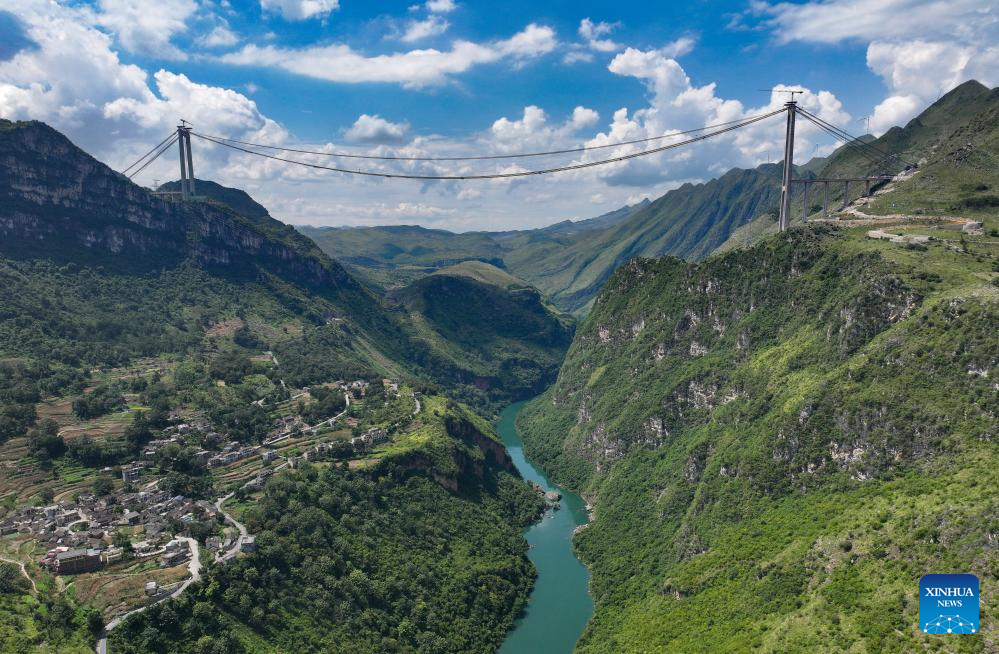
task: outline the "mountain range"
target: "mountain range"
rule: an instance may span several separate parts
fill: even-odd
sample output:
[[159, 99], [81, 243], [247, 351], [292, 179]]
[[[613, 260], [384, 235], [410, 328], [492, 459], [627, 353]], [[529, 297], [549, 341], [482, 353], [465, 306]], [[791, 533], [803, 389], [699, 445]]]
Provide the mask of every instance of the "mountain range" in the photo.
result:
[[[7, 307], [17, 307], [19, 315], [45, 315], [44, 332], [76, 333], [83, 314], [103, 323], [98, 331], [136, 332], [148, 338], [172, 326], [179, 333], [194, 335], [198, 327], [183, 323], [186, 303], [199, 308], [201, 322], [224, 319], [205, 310], [209, 305], [230, 308], [245, 289], [253, 289], [258, 297], [235, 310], [267, 322], [291, 320], [303, 327], [306, 340], [321, 338], [325, 345], [313, 356], [330, 364], [377, 372], [416, 374], [444, 384], [460, 397], [486, 404], [534, 395], [550, 382], [572, 334], [572, 321], [554, 310], [529, 289], [490, 284], [444, 270], [386, 304], [306, 236], [276, 220], [245, 192], [198, 179], [198, 190], [209, 202], [177, 203], [134, 184], [75, 147], [70, 141], [45, 124], [4, 122], [0, 124], [0, 153], [4, 166], [0, 187], [5, 209], [0, 219], [0, 253], [14, 268], [42, 261], [88, 267], [100, 281], [100, 289], [89, 289], [57, 267], [47, 271], [48, 282], [76, 292], [71, 303], [36, 306], [43, 299], [18, 283], [38, 284], [43, 277], [11, 274], [4, 290]], [[463, 303], [477, 288], [505, 307], [509, 323], [502, 327], [463, 311], [453, 311], [445, 328], [442, 322], [447, 302]], [[211, 280], [211, 285], [199, 287], [193, 281], [190, 297], [163, 298], [165, 281], [181, 273]], [[173, 307], [174, 314], [152, 327], [141, 315], [154, 300]], [[35, 339], [15, 330], [1, 347], [14, 354]], [[418, 300], [429, 286], [447, 284], [449, 292], [431, 306]], [[101, 291], [121, 284], [145, 290], [142, 296], [104, 297]], [[277, 345], [295, 359], [302, 344], [291, 341]], [[437, 329], [464, 334], [461, 342], [437, 338]], [[315, 379], [335, 372], [313, 362]], [[533, 331], [519, 340], [517, 324]], [[108, 305], [122, 308], [117, 313], [103, 311]]]
[[[203, 419], [237, 440], [258, 444], [279, 424], [315, 413], [329, 422], [347, 413], [346, 379], [365, 389], [336, 445], [351, 456], [292, 467], [302, 448], [288, 446], [286, 470], [248, 492], [241, 479], [189, 465], [179, 444], [158, 460], [161, 484], [194, 496], [213, 482], [232, 492], [259, 548], [228, 566], [212, 565], [188, 593], [128, 620], [111, 638], [112, 647], [127, 652], [242, 651], [495, 651], [526, 604], [534, 572], [520, 530], [542, 512], [542, 497], [519, 477], [487, 419], [512, 401], [531, 398], [517, 419], [526, 454], [553, 479], [586, 497], [592, 521], [573, 536], [574, 550], [590, 570], [595, 613], [577, 645], [579, 652], [912, 652], [928, 643], [918, 627], [918, 579], [927, 572], [972, 572], [982, 581], [980, 634], [931, 641], [940, 652], [996, 650], [996, 549], [999, 340], [999, 91], [967, 81], [908, 123], [797, 168], [799, 178], [890, 174], [870, 198], [832, 187], [833, 216], [796, 195], [793, 229], [775, 234], [778, 164], [738, 170], [593, 219], [526, 231], [455, 233], [418, 227], [291, 228], [242, 191], [197, 179], [198, 202], [179, 202], [131, 183], [43, 123], [0, 121], [0, 459], [4, 513], [108, 489], [133, 496], [119, 469], [173, 421]], [[72, 591], [0, 562], [0, 648], [88, 652], [105, 623], [99, 610], [85, 603], [91, 578], [77, 577]], [[82, 413], [111, 398], [97, 438], [59, 428], [95, 427]], [[353, 442], [381, 431], [388, 440], [371, 452]]]
[[[476, 259], [493, 263], [539, 288], [560, 310], [580, 316], [585, 315], [603, 284], [617, 268], [633, 257], [677, 256], [694, 262], [705, 258], [732, 238], [743, 244], [775, 231], [782, 163], [731, 170], [720, 177], [700, 184], [687, 183], [655, 200], [626, 207], [589, 221], [562, 222], [546, 228], [516, 232], [488, 232], [456, 233], [413, 227], [329, 228], [299, 227], [331, 256], [343, 262], [358, 275], [384, 286], [410, 280], [454, 259]], [[932, 161], [937, 148], [959, 128], [973, 133], [975, 120], [991, 125], [989, 112], [994, 111], [995, 91], [971, 80], [948, 93], [905, 126], [893, 128], [880, 137], [859, 139], [865, 146], [841, 145], [833, 154], [796, 167], [795, 177], [835, 178], [847, 173], [854, 176], [896, 174], [906, 167], [907, 162]], [[842, 186], [830, 187], [830, 203], [835, 209], [842, 200]], [[793, 203], [794, 218], [800, 221], [802, 196], [796, 188]], [[813, 194], [808, 213], [813, 215], [822, 201]], [[855, 200], [864, 189], [855, 183], [849, 192]]]

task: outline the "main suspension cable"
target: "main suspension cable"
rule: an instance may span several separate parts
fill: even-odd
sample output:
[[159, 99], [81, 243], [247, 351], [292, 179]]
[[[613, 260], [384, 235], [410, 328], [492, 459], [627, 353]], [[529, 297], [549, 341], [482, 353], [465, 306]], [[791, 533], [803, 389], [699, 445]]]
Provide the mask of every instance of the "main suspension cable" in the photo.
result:
[[467, 156], [436, 156], [415, 157], [383, 155], [370, 155], [341, 152], [327, 152], [269, 145], [256, 143], [214, 135], [191, 132], [203, 138], [235, 144], [276, 151], [332, 157], [374, 160], [401, 161], [463, 161], [525, 158], [575, 153], [649, 142], [728, 126], [755, 118], [765, 118], [775, 114], [770, 113], [762, 115], [714, 124], [682, 131], [677, 131], [664, 135], [598, 145], [548, 151], [507, 154]]
[[843, 147], [853, 149], [863, 156], [873, 161], [881, 161], [886, 157], [863, 147], [859, 144], [847, 139], [833, 130], [803, 114], [802, 113], [801, 117], [814, 125], [827, 136], [831, 136], [837, 141], [843, 143]]
[[840, 140], [844, 141], [846, 145], [859, 149], [867, 151], [883, 160], [897, 158], [903, 163], [909, 166], [915, 166], [915, 164], [902, 158], [900, 153], [890, 153], [883, 150], [850, 134], [844, 130], [813, 114], [804, 109], [798, 108], [798, 113], [811, 122]]
[[141, 157], [129, 166], [121, 171], [121, 174], [127, 175], [129, 170], [140, 164], [144, 160], [160, 148], [165, 143], [172, 138], [176, 136], [176, 132], [171, 132], [170, 134], [148, 152]]
[[579, 163], [545, 169], [502, 173], [467, 175], [425, 175], [398, 173], [389, 173], [367, 170], [355, 170], [300, 161], [263, 153], [239, 146], [211, 137], [194, 132], [192, 134], [210, 142], [229, 148], [269, 159], [311, 168], [356, 175], [382, 178], [424, 180], [469, 180], [500, 179], [533, 176], [576, 170], [625, 161], [673, 149], [711, 138], [756, 123], [784, 112], [784, 108], [700, 136], [648, 150], [597, 161]]
[[130, 179], [132, 179], [140, 173], [157, 159], [165, 152], [176, 143], [179, 137], [175, 132], [170, 139], [166, 143], [161, 145], [158, 152], [147, 161], [139, 168], [126, 176]]

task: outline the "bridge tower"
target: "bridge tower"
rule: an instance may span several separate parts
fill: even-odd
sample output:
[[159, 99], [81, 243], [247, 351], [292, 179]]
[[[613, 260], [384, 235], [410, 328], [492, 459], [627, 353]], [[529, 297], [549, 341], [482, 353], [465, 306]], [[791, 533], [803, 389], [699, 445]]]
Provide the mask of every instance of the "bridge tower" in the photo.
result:
[[792, 183], [793, 162], [796, 107], [796, 102], [792, 91], [792, 99], [784, 104], [787, 114], [787, 118], [784, 157], [784, 164], [780, 199], [778, 227], [780, 232], [786, 231], [789, 227]]
[[180, 182], [182, 200], [187, 201], [192, 200], [195, 194], [193, 163], [193, 158], [191, 148], [191, 125], [182, 119], [177, 127], [179, 152], [180, 170], [181, 177]]

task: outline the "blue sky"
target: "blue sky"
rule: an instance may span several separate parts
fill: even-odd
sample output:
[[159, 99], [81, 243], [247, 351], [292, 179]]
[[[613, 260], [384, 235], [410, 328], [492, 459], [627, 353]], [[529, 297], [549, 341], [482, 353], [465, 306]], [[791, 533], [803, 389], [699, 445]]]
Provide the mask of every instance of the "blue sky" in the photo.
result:
[[[747, 2], [634, 3], [580, 2], [542, 3], [513, 0], [506, 2], [461, 3], [446, 15], [447, 32], [412, 43], [413, 47], [445, 49], [456, 37], [478, 42], [511, 36], [530, 22], [553, 27], [558, 34], [578, 40], [577, 28], [584, 18], [616, 25], [609, 38], [635, 48], [650, 49], [685, 36], [696, 39], [696, 55], [683, 58], [684, 69], [694, 78], [715, 81], [726, 95], [754, 106], [765, 98], [759, 90], [792, 79], [812, 87], [839, 90], [848, 111], [858, 115], [870, 109], [883, 95], [882, 81], [865, 66], [865, 43], [820, 44], [794, 43], [777, 45], [772, 35], [759, 29], [733, 29], [727, 25], [747, 10]], [[555, 115], [566, 115], [580, 103], [608, 115], [621, 106], [639, 106], [646, 89], [637, 82], [607, 74], [607, 56], [566, 66], [557, 55], [512, 71], [502, 64], [484, 65], [456, 78], [449, 84], [411, 92], [385, 83], [335, 84], [281, 72], [213, 64], [192, 60], [173, 64], [171, 69], [203, 82], [245, 90], [249, 84], [263, 113], [277, 118], [303, 140], [334, 139], [337, 130], [351, 124], [360, 113], [376, 114], [395, 122], [408, 121], [415, 132], [463, 136], [492, 122], [499, 115], [513, 115], [532, 103]], [[231, 2], [232, 12], [222, 11], [233, 30], [249, 42], [274, 42], [293, 47], [335, 41], [372, 55], [400, 51], [400, 41], [390, 36], [409, 21], [425, 20], [429, 12], [411, 9], [413, 2], [344, 2], [324, 18], [290, 21], [277, 12], [262, 10], [257, 2]], [[148, 57], [125, 57], [151, 70], [164, 62]], [[196, 48], [196, 33], [174, 41]]]
[[[504, 153], [614, 143], [735, 119], [779, 107], [784, 97], [759, 91], [781, 85], [806, 88], [805, 106], [853, 133], [862, 132], [868, 115], [875, 134], [906, 121], [952, 86], [973, 77], [992, 85], [999, 83], [999, 16], [990, 1], [885, 0], [875, 4], [854, 0], [784, 3], [762, 1], [643, 3], [426, 0], [420, 3], [343, 0], [265, 0], [217, 2], [206, 0], [104, 0], [84, 1], [0, 0], [0, 117], [47, 120], [111, 166], [121, 168], [162, 138], [182, 116], [202, 131], [276, 145], [304, 144], [315, 149], [409, 156]], [[197, 173], [248, 190], [286, 222], [320, 224], [416, 223], [458, 230], [536, 226], [569, 218], [586, 218], [691, 181], [704, 181], [734, 166], [751, 166], [779, 156], [782, 128], [777, 120], [695, 148], [598, 169], [523, 182], [375, 182], [267, 162], [197, 141]], [[805, 129], [798, 138], [798, 161], [827, 152], [835, 144]], [[455, 164], [375, 164], [377, 170], [453, 174]], [[171, 160], [157, 163], [136, 180], [145, 184], [176, 177]], [[495, 172], [510, 164], [489, 162], [462, 172]], [[557, 164], [587, 160], [581, 155], [543, 162]], [[623, 146], [602, 153], [625, 154], [641, 146]], [[532, 169], [537, 160], [513, 164]]]

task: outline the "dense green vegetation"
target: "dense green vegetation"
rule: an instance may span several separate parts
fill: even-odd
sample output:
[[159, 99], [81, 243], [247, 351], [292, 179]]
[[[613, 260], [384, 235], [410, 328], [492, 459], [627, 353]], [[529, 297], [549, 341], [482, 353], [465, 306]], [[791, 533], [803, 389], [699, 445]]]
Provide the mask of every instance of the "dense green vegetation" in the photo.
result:
[[[487, 295], [468, 316], [421, 287], [385, 301], [366, 290], [304, 236], [276, 221], [243, 192], [201, 182], [198, 191], [213, 198], [192, 203], [165, 202], [104, 167], [43, 124], [0, 122], [0, 350], [0, 444], [6, 448], [3, 514], [18, 509], [19, 499], [45, 505], [90, 493], [114, 501], [139, 485], [123, 481], [119, 467], [143, 458], [142, 484], [152, 476], [168, 494], [207, 500], [234, 489], [247, 525], [258, 536], [259, 554], [208, 570], [208, 579], [181, 599], [151, 611], [115, 634], [112, 651], [461, 651], [493, 651], [525, 603], [533, 575], [520, 529], [538, 514], [542, 501], [516, 474], [488, 424], [470, 410], [431, 394], [444, 389], [484, 410], [530, 394], [552, 378], [571, 337], [571, 322], [550, 309], [533, 288], [455, 276], [434, 280], [459, 290], [449, 301], [474, 304], [476, 291]], [[41, 590], [0, 587], [0, 635], [3, 651], [89, 651], [103, 617], [72, 599], [77, 585], [59, 586], [50, 575], [31, 568]], [[265, 464], [256, 455], [224, 469], [208, 467], [198, 450], [220, 451], [229, 441], [255, 445], [284, 426], [292, 424], [283, 457], [295, 458], [322, 439], [331, 443], [322, 463], [295, 473], [273, 475], [263, 493], [246, 485]], [[304, 421], [323, 421], [346, 408], [343, 392], [325, 387], [338, 380], [363, 380], [346, 419], [321, 434], [299, 431]], [[202, 541], [221, 529], [198, 514], [190, 525], [171, 519], [164, 533], [186, 533]], [[13, 535], [2, 544], [32, 559], [44, 545]], [[377, 426], [386, 439], [352, 445], [348, 439]], [[384, 376], [398, 380], [405, 392], [386, 392]], [[109, 616], [116, 610], [113, 598], [99, 597]], [[136, 534], [115, 532], [122, 547]], [[498, 305], [504, 314], [483, 320]]]
[[210, 568], [206, 579], [180, 599], [130, 619], [112, 637], [111, 650], [117, 652], [382, 652], [493, 652], [526, 602], [532, 573], [520, 531], [540, 510], [541, 499], [509, 471], [509, 464], [480, 446], [482, 442], [498, 444], [487, 427], [462, 408], [451, 405], [427, 428], [431, 434], [412, 448], [394, 449], [372, 471], [356, 472], [344, 466], [309, 467], [297, 473], [277, 477], [245, 517], [248, 528], [257, 535], [258, 552], [229, 565]]
[[[994, 261], [938, 244], [919, 251], [865, 241], [860, 230], [846, 233], [811, 227], [694, 265], [671, 259], [634, 261], [616, 272], [578, 333], [554, 388], [524, 410], [520, 424], [528, 453], [561, 480], [583, 490], [596, 506], [596, 520], [576, 538], [577, 550], [592, 569], [596, 615], [580, 643], [581, 651], [914, 651], [923, 638], [917, 628], [918, 578], [927, 571], [975, 572], [987, 587], [999, 577], [997, 559], [983, 555], [999, 501], [993, 440], [998, 429], [994, 378], [999, 371], [999, 293], [987, 280]], [[982, 637], [939, 643], [946, 651], [986, 651]], [[993, 633], [994, 599], [982, 595], [983, 633]]]
[[[0, 170], [0, 194], [8, 211], [21, 211], [32, 219], [7, 222], [0, 229], [0, 361], [0, 441], [25, 433], [36, 419], [33, 405], [43, 398], [81, 389], [89, 369], [123, 365], [137, 357], [190, 352], [199, 348], [215, 323], [240, 320], [233, 342], [244, 347], [273, 350], [281, 359], [288, 383], [301, 386], [343, 378], [407, 374], [440, 383], [488, 412], [513, 399], [523, 399], [552, 377], [569, 340], [563, 318], [538, 303], [524, 309], [527, 290], [511, 290], [507, 305], [519, 318], [533, 312], [526, 324], [533, 330], [538, 320], [557, 335], [543, 342], [533, 332], [523, 339], [508, 329], [502, 347], [491, 347], [485, 360], [464, 349], [456, 352], [449, 344], [412, 325], [413, 313], [384, 306], [306, 237], [274, 219], [244, 192], [201, 181], [198, 188], [210, 201], [187, 204], [165, 202], [119, 177], [43, 124], [5, 122], [0, 135], [0, 150], [19, 165]], [[94, 417], [113, 410], [111, 404], [79, 398], [80, 417]], [[41, 188], [42, 201], [28, 200], [10, 180], [15, 176]], [[471, 315], [467, 324], [453, 324], [470, 340], [490, 325]], [[493, 381], [484, 392], [478, 380], [526, 376], [532, 379], [506, 387]], [[87, 194], [74, 191], [81, 175], [90, 180]], [[74, 201], [63, 205], [50, 198], [68, 192]], [[495, 341], [489, 329], [478, 335], [484, 345]], [[153, 217], [131, 221], [129, 212]], [[469, 315], [453, 306], [455, 317]], [[245, 371], [231, 369], [231, 380]], [[214, 365], [231, 365], [222, 357]]]
[[414, 343], [413, 358], [462, 399], [493, 408], [499, 407], [508, 398], [527, 398], [537, 394], [551, 383], [572, 337], [572, 319], [553, 313], [536, 289], [525, 285], [498, 285], [495, 281], [507, 281], [496, 268], [488, 277], [483, 265], [470, 274], [441, 272], [421, 279], [393, 294], [393, 298], [406, 310], [418, 339]]
[[457, 261], [478, 260], [497, 265], [540, 289], [562, 311], [583, 315], [606, 280], [616, 268], [632, 257], [669, 254], [700, 259], [726, 240], [735, 228], [776, 207], [779, 192], [779, 165], [766, 165], [754, 170], [733, 170], [705, 184], [686, 184], [652, 202], [643, 202], [594, 219], [520, 232], [485, 232], [460, 234], [414, 227], [334, 228], [301, 228], [330, 255], [339, 259], [373, 283], [391, 286], [406, 283]]
[[18, 567], [11, 563], [0, 561], [0, 651], [13, 654], [36, 651], [56, 651], [68, 654], [88, 654], [93, 651], [93, 639], [102, 626], [99, 615], [69, 601], [62, 595], [45, 586], [41, 587], [36, 595], [31, 593], [31, 586]]
[[465, 263], [481, 262], [490, 266], [504, 267], [504, 256], [509, 251], [522, 248], [537, 251], [531, 244], [550, 244], [561, 238], [607, 228], [620, 223], [650, 203], [647, 199], [634, 205], [627, 206], [591, 219], [561, 222], [543, 228], [518, 232], [477, 232], [459, 233], [408, 225], [361, 228], [344, 228], [299, 226], [299, 231], [313, 239], [325, 252], [345, 265], [355, 275], [373, 285], [391, 289], [410, 283], [436, 271]]

